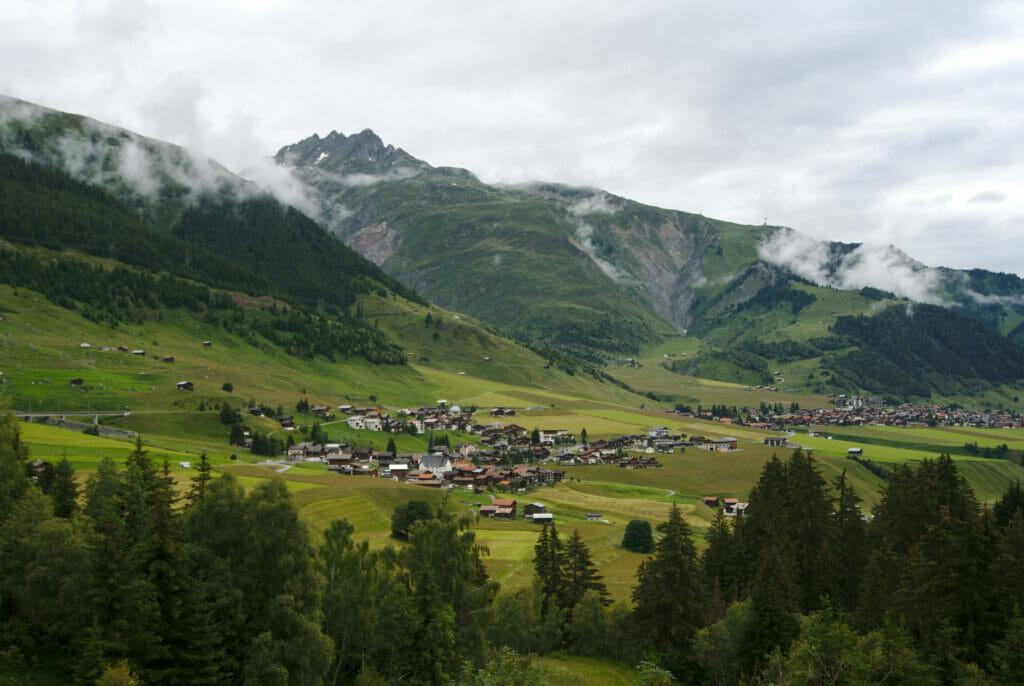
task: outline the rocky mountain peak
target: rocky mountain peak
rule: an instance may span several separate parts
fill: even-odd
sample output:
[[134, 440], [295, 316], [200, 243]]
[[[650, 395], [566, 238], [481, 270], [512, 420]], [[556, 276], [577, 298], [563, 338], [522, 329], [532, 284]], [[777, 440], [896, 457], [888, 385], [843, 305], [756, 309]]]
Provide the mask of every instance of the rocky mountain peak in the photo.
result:
[[383, 173], [398, 168], [422, 169], [430, 166], [391, 145], [386, 145], [375, 132], [368, 128], [349, 136], [333, 129], [324, 139], [315, 134], [303, 140], [279, 149], [274, 159], [279, 164], [298, 168], [315, 167], [329, 171], [344, 173]]

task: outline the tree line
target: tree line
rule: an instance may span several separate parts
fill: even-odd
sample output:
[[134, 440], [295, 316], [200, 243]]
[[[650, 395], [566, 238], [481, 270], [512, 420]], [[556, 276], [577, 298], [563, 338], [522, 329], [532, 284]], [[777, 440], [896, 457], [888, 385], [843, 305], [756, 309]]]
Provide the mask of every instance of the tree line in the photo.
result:
[[750, 496], [749, 513], [733, 523], [719, 516], [706, 534], [706, 549], [699, 555], [687, 520], [677, 506], [657, 528], [652, 553], [640, 563], [629, 600], [610, 603], [599, 566], [578, 531], [565, 538], [552, 525], [541, 528], [534, 549], [532, 586], [504, 591], [489, 576], [469, 519], [419, 504], [399, 507], [393, 520], [394, 534], [408, 541], [401, 549], [354, 541], [352, 524], [336, 519], [315, 542], [280, 480], [268, 480], [247, 492], [230, 473], [213, 479], [205, 457], [184, 498], [176, 490], [167, 464], [155, 464], [140, 442], [121, 468], [106, 458], [79, 491], [67, 461], [30, 479], [27, 452], [10, 412], [0, 421], [0, 669], [45, 683], [93, 683], [122, 674], [148, 684], [542, 683], [543, 678], [517, 658], [560, 649], [576, 654], [645, 662], [645, 672], [696, 684], [839, 683], [847, 684], [1020, 683], [1024, 677], [1024, 573], [1024, 497], [1018, 483], [992, 508], [981, 507], [947, 455], [915, 465], [896, 465], [872, 520], [867, 522], [845, 474], [827, 484], [813, 458], [799, 451], [767, 462]]
[[[0, 254], [0, 278], [4, 284], [32, 288], [63, 308], [78, 309], [90, 320], [115, 325], [156, 317], [158, 307], [181, 307], [206, 314], [205, 321], [247, 337], [255, 345], [257, 333], [296, 357], [360, 355], [375, 363], [403, 364], [406, 356], [375, 325], [351, 314], [358, 294], [392, 292], [424, 305], [423, 299], [299, 214], [268, 197], [239, 200], [205, 198], [185, 211], [171, 235], [156, 230], [103, 190], [75, 180], [62, 172], [0, 152], [0, 235], [17, 243], [64, 251], [72, 249], [137, 267], [107, 266], [66, 255], [50, 260], [25, 250], [5, 248]], [[293, 303], [286, 311], [252, 312], [247, 317], [225, 292], [212, 288], [278, 296]]]

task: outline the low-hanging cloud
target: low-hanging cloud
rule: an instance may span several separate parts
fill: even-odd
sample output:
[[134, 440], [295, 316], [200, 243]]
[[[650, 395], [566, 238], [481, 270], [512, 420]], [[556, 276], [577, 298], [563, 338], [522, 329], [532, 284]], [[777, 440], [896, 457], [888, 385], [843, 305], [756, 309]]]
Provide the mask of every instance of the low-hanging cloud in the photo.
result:
[[[264, 158], [257, 164], [243, 171], [241, 175], [254, 183], [262, 189], [270, 193], [279, 201], [295, 208], [312, 218], [319, 220], [324, 214], [324, 210], [309, 187], [296, 177], [290, 168], [276, 164], [272, 158]], [[339, 208], [344, 211], [344, 217], [351, 213], [347, 209]]]
[[575, 225], [574, 235], [579, 246], [601, 270], [608, 277], [621, 284], [631, 285], [636, 282], [627, 273], [596, 254], [592, 238], [595, 230], [593, 226], [585, 221], [584, 217], [596, 214], [614, 214], [618, 209], [603, 192], [596, 192], [591, 195], [584, 197], [569, 204], [566, 209]]
[[364, 173], [356, 173], [341, 175], [331, 175], [340, 183], [346, 186], [363, 187], [382, 183], [406, 180], [417, 176], [419, 172], [415, 169], [406, 167], [401, 167], [379, 175]]
[[819, 285], [848, 290], [870, 287], [877, 288], [914, 301], [935, 304], [941, 303], [940, 290], [943, 281], [940, 272], [916, 262], [894, 247], [861, 244], [837, 260], [832, 259], [828, 244], [792, 230], [785, 229], [776, 232], [759, 245], [759, 256], [766, 262], [789, 269], [794, 273]]
[[577, 217], [581, 217], [593, 214], [613, 214], [619, 210], [609, 199], [607, 195], [603, 193], [595, 193], [595, 194], [584, 198], [570, 205], [568, 208], [569, 213]]
[[1017, 307], [1024, 307], [1024, 296], [1018, 295], [990, 295], [979, 293], [973, 290], [967, 289], [963, 294], [979, 305], [993, 305]]
[[100, 137], [89, 135], [102, 132], [89, 127], [82, 133], [68, 131], [54, 141], [54, 146], [62, 161], [64, 170], [77, 179], [96, 185], [106, 185], [112, 182], [121, 182], [133, 193], [152, 200], [168, 182], [183, 186], [193, 198], [203, 194], [218, 192], [226, 188], [240, 190], [241, 184], [234, 176], [211, 160], [196, 156], [182, 148], [153, 143], [132, 135], [121, 134], [116, 136], [105, 135]]
[[56, 111], [10, 98], [0, 96], [0, 139], [5, 139], [16, 152], [39, 163], [56, 165], [78, 180], [100, 186], [121, 185], [130, 192], [147, 199], [155, 199], [162, 188], [171, 183], [185, 188], [190, 197], [230, 189], [245, 191], [243, 182], [217, 163], [180, 147], [156, 141], [89, 118], [81, 118], [76, 128], [67, 128], [43, 141], [41, 149], [30, 150], [19, 145], [16, 133], [18, 127], [46, 122], [47, 117], [58, 116]]
[[[41, 152], [19, 151], [26, 157], [42, 163], [56, 164], [73, 177], [90, 184], [102, 186], [119, 185], [136, 195], [152, 202], [169, 183], [186, 189], [185, 202], [192, 202], [206, 194], [230, 192], [240, 199], [254, 198], [268, 193], [280, 202], [294, 207], [308, 216], [327, 225], [337, 224], [352, 213], [342, 206], [322, 206], [307, 186], [287, 168], [277, 166], [272, 160], [262, 160], [238, 177], [214, 161], [181, 147], [149, 139], [134, 133], [88, 118], [82, 118], [79, 130], [68, 129], [49, 140], [47, 149]], [[16, 122], [31, 124], [53, 114], [51, 110], [10, 98], [0, 97], [0, 138]]]
[[630, 285], [634, 282], [625, 272], [597, 255], [593, 245], [592, 237], [594, 232], [594, 227], [581, 219], [577, 219], [575, 238], [582, 249], [601, 270], [604, 274], [618, 283]]

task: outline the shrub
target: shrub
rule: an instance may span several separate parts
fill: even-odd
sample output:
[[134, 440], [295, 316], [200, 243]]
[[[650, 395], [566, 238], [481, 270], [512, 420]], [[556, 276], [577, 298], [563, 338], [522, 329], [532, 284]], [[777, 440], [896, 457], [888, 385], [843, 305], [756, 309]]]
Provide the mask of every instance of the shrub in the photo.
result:
[[654, 547], [653, 535], [650, 523], [645, 520], [631, 520], [626, 528], [622, 544], [625, 548], [634, 552], [645, 553], [649, 553], [653, 551]]

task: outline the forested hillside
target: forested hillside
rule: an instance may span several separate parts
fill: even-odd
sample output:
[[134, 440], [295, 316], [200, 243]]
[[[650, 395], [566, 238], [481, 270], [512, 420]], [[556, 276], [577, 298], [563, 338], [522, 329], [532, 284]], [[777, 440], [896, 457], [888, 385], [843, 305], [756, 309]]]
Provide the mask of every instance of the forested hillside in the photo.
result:
[[915, 304], [889, 307], [873, 316], [840, 317], [833, 328], [834, 334], [846, 338], [860, 349], [825, 358], [822, 363], [837, 376], [837, 383], [855, 385], [872, 392], [902, 395], [928, 395], [931, 391], [947, 395], [974, 391], [1003, 381], [1024, 379], [1024, 346], [1001, 336], [975, 319], [955, 311], [931, 305]]
[[[65, 308], [80, 309], [87, 318], [112, 324], [159, 317], [159, 308], [187, 308], [213, 325], [260, 337], [302, 357], [360, 355], [373, 362], [404, 364], [407, 356], [371, 323], [359, 319], [353, 308], [357, 294], [397, 292], [421, 302], [418, 296], [380, 272], [378, 268], [328, 236], [308, 219], [272, 200], [251, 200], [242, 205], [216, 205], [186, 213], [185, 240], [163, 234], [137, 219], [106, 192], [74, 180], [62, 172], [0, 154], [0, 236], [21, 246], [44, 246], [49, 249], [76, 250], [118, 262], [104, 262], [10, 247], [0, 250], [0, 281], [34, 289]], [[285, 305], [265, 308], [240, 308], [225, 290], [284, 299]], [[303, 249], [313, 250], [299, 270], [291, 264]]]
[[0, 153], [0, 235], [11, 241], [56, 250], [74, 250], [156, 271], [164, 271], [219, 287], [255, 292], [268, 290], [270, 283], [257, 272], [230, 259], [218, 257], [201, 245], [192, 245], [156, 230], [104, 190], [74, 179], [61, 170], [41, 165], [10, 154]]
[[281, 204], [269, 196], [238, 201], [206, 198], [187, 210], [171, 232], [189, 244], [198, 246], [264, 277], [280, 295], [311, 305], [322, 304], [342, 308], [352, 305], [359, 294], [386, 290], [411, 300], [426, 304], [417, 294], [383, 272], [378, 267], [327, 234], [323, 229], [294, 209]]

